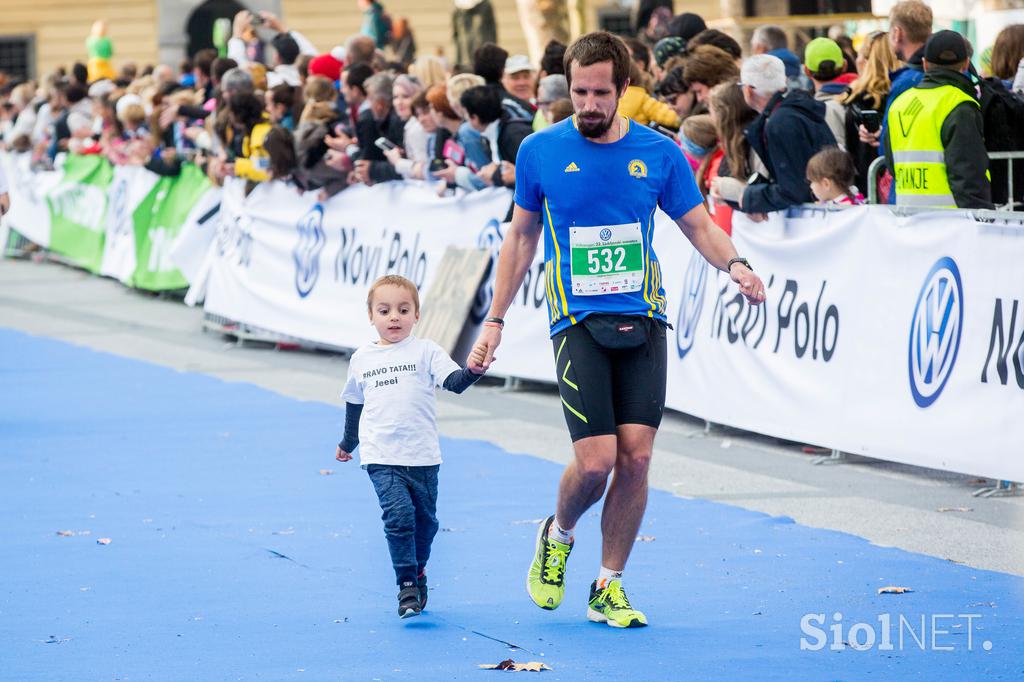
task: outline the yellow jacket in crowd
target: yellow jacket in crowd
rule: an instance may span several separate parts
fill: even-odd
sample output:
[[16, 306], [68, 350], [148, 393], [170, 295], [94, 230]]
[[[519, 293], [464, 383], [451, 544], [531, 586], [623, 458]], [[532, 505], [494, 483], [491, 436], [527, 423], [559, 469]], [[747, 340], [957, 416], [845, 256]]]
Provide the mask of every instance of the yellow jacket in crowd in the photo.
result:
[[236, 176], [242, 178], [258, 182], [268, 180], [269, 156], [264, 146], [265, 140], [272, 127], [269, 122], [264, 121], [254, 125], [250, 132], [243, 140], [243, 156], [236, 159], [234, 164]]
[[649, 95], [644, 88], [637, 86], [628, 86], [618, 105], [618, 113], [633, 120], [642, 125], [646, 125], [652, 121], [666, 127], [674, 129], [679, 128], [681, 122], [678, 116], [670, 106]]

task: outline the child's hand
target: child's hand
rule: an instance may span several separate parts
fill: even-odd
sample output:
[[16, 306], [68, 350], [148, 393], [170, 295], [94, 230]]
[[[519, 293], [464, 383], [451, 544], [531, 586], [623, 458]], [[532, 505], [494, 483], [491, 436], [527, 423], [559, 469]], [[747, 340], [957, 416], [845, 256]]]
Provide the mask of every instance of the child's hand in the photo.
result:
[[352, 455], [346, 451], [342, 450], [340, 446], [338, 446], [336, 452], [336, 459], [341, 462], [346, 462], [352, 460]]

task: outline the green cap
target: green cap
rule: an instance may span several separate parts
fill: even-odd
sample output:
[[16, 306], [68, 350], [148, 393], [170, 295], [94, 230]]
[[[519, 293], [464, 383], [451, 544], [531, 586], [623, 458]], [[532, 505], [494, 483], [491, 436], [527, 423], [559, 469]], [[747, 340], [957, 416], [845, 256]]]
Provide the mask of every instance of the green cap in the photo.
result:
[[[807, 44], [804, 54], [804, 64], [812, 73], [825, 72], [838, 73], [842, 71], [844, 60], [842, 50], [836, 42], [828, 38], [819, 37]], [[831, 67], [826, 63], [831, 62]]]

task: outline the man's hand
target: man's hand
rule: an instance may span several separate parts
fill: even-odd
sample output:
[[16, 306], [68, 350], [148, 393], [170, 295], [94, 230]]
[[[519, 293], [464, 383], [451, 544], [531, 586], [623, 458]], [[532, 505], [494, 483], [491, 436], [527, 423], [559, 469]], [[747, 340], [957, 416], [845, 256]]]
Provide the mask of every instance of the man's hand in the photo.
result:
[[327, 166], [343, 174], [351, 172], [352, 168], [349, 157], [345, 153], [331, 149], [327, 151], [324, 161]]
[[336, 450], [336, 460], [342, 462], [346, 462], [352, 459], [352, 454], [342, 450], [339, 445]]
[[445, 159], [446, 166], [444, 169], [432, 172], [433, 177], [439, 179], [443, 180], [448, 184], [454, 184], [455, 182], [456, 172], [459, 166], [450, 159]]
[[869, 132], [864, 125], [858, 125], [858, 134], [860, 141], [873, 147], [880, 147], [880, 141], [881, 129], [874, 132]]
[[766, 296], [764, 285], [760, 278], [756, 275], [748, 268], [741, 263], [734, 263], [729, 272], [731, 279], [739, 285], [740, 292], [745, 296], [749, 304], [753, 305], [757, 305], [764, 302]]
[[170, 127], [175, 121], [177, 117], [179, 109], [179, 105], [175, 104], [169, 104], [164, 107], [160, 113], [159, 118], [159, 124], [161, 128], [165, 129]]
[[281, 20], [276, 15], [269, 11], [264, 10], [259, 12], [259, 16], [263, 19], [264, 25], [270, 29], [279, 33], [283, 33], [287, 32], [287, 29]]
[[496, 169], [497, 171], [498, 165], [492, 162], [486, 165], [477, 172], [477, 177], [488, 186], [493, 186], [493, 176]]
[[243, 39], [243, 40], [251, 28], [251, 14], [249, 10], [243, 10], [235, 14], [232, 27], [232, 38]]
[[359, 160], [354, 163], [353, 173], [354, 173], [358, 182], [370, 185], [370, 180], [369, 174], [370, 172], [371, 162], [367, 160]]
[[515, 184], [515, 165], [507, 161], [501, 161], [501, 179], [503, 184], [508, 187], [513, 187]]
[[384, 151], [383, 153], [389, 163], [393, 166], [397, 165], [400, 160], [403, 158], [403, 149], [397, 147]]
[[467, 361], [467, 366], [472, 373], [480, 375], [487, 371], [495, 359], [494, 353], [500, 344], [502, 332], [501, 327], [485, 324], [482, 328]]
[[711, 180], [711, 191], [714, 198], [733, 202], [741, 205], [743, 193], [746, 187], [745, 183], [734, 178], [728, 177], [716, 177]]
[[9, 211], [10, 205], [10, 198], [8, 193], [4, 192], [5, 193], [0, 194], [0, 216], [5, 215]]
[[349, 146], [353, 144], [353, 140], [351, 137], [340, 131], [336, 131], [338, 135], [334, 136], [326, 135], [324, 138], [324, 142], [330, 149], [341, 152], [345, 152]]

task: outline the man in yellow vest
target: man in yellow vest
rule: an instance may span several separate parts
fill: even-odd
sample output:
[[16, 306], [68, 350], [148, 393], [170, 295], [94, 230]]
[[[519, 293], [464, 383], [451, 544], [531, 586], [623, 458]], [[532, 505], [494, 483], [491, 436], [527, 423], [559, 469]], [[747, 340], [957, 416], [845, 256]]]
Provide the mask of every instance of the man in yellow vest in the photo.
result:
[[969, 66], [969, 50], [966, 40], [957, 32], [945, 30], [933, 34], [925, 46], [923, 66], [926, 74], [920, 84], [898, 96], [889, 109], [886, 125], [886, 159], [895, 179], [896, 205], [913, 207], [993, 209], [988, 171], [989, 163], [983, 136], [983, 121], [975, 85], [965, 73]]

